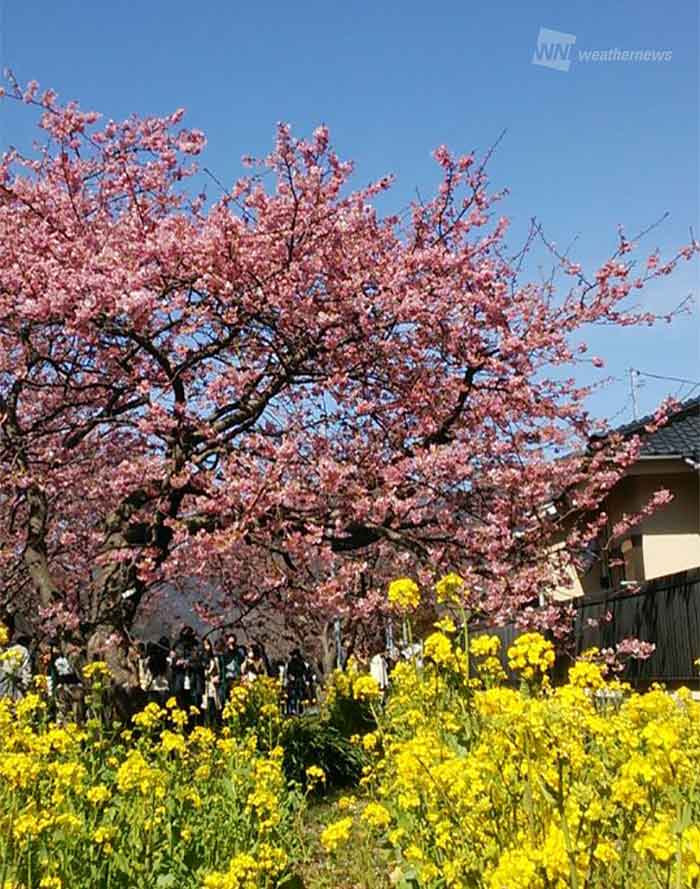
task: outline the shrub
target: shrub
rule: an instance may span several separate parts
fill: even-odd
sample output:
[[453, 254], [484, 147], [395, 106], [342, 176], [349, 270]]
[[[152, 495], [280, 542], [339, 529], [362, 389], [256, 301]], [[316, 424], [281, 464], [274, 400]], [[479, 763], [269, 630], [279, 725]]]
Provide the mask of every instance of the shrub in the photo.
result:
[[351, 660], [344, 671], [339, 669], [334, 670], [327, 681], [322, 711], [322, 716], [328, 723], [336, 728], [340, 734], [347, 738], [373, 730], [376, 726], [375, 699], [364, 693], [362, 686], [368, 677], [361, 673], [355, 661]]
[[317, 788], [325, 790], [355, 784], [359, 780], [365, 759], [359, 747], [342, 734], [336, 726], [317, 715], [290, 718], [285, 724], [280, 739], [283, 752], [283, 769], [288, 780], [307, 786], [307, 770], [315, 765], [324, 771], [325, 779]]

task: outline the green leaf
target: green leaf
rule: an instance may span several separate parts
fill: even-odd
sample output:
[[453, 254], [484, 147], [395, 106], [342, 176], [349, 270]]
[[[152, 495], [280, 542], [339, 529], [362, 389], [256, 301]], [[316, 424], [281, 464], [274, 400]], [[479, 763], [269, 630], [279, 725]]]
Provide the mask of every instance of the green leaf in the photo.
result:
[[418, 885], [416, 870], [412, 865], [404, 869], [398, 866], [391, 872], [389, 877], [391, 885], [397, 889], [415, 889]]
[[282, 879], [282, 881], [278, 883], [278, 889], [305, 889], [303, 879], [297, 874], [291, 874]]

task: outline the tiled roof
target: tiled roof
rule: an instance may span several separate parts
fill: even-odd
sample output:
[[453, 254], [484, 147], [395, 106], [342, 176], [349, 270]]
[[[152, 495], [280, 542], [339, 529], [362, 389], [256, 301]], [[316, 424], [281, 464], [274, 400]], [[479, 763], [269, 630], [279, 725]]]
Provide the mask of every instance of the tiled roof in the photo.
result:
[[653, 433], [645, 435], [644, 428], [654, 417], [649, 416], [615, 430], [625, 435], [640, 434], [643, 438], [641, 456], [679, 456], [700, 462], [700, 396], [681, 404], [677, 410], [672, 413], [664, 426]]

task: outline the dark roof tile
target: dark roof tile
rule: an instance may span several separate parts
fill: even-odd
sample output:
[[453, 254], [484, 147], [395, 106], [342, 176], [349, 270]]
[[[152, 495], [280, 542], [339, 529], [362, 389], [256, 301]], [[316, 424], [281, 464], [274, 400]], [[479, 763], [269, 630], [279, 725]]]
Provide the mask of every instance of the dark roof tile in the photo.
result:
[[641, 456], [682, 456], [700, 463], [700, 397], [683, 402], [677, 410], [670, 414], [666, 424], [655, 432], [649, 434], [644, 432], [644, 427], [653, 419], [651, 415], [634, 422], [618, 428], [616, 431], [626, 435], [639, 434], [643, 439], [641, 450]]

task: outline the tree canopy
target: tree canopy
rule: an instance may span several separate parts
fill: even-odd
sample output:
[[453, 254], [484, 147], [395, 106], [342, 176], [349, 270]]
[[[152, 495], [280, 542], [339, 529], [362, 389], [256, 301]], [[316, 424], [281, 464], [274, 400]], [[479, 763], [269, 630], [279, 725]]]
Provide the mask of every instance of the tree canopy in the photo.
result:
[[324, 126], [302, 140], [280, 125], [273, 151], [215, 202], [193, 194], [194, 160], [206, 144], [202, 133], [181, 128], [182, 114], [106, 122], [31, 85], [2, 100], [22, 99], [39, 110], [43, 143], [30, 157], [8, 151], [0, 163], [0, 574], [5, 598], [46, 621], [95, 627], [127, 625], [164, 583], [181, 577], [216, 591], [217, 601], [274, 599], [282, 607], [368, 613], [380, 606], [387, 579], [403, 572], [426, 578], [453, 568], [463, 575], [476, 607], [491, 615], [505, 615], [559, 583], [564, 565], [552, 566], [551, 540], [565, 533], [571, 558], [597, 528], [591, 509], [634, 457], [635, 443], [608, 438], [594, 451], [583, 447], [598, 428], [585, 407], [588, 389], [575, 381], [575, 364], [588, 358], [579, 334], [589, 325], [650, 323], [653, 316], [627, 307], [631, 293], [698, 251], [696, 241], [665, 261], [655, 254], [634, 264], [639, 246], [620, 232], [609, 260], [591, 274], [551, 249], [559, 277], [539, 283], [523, 279], [523, 262], [539, 230], [514, 257], [505, 249], [506, 218], [496, 217], [484, 160], [435, 151], [442, 178], [434, 197], [413, 202], [405, 216], [381, 215], [375, 199], [392, 186], [390, 177], [352, 191], [353, 166], [336, 156]]

